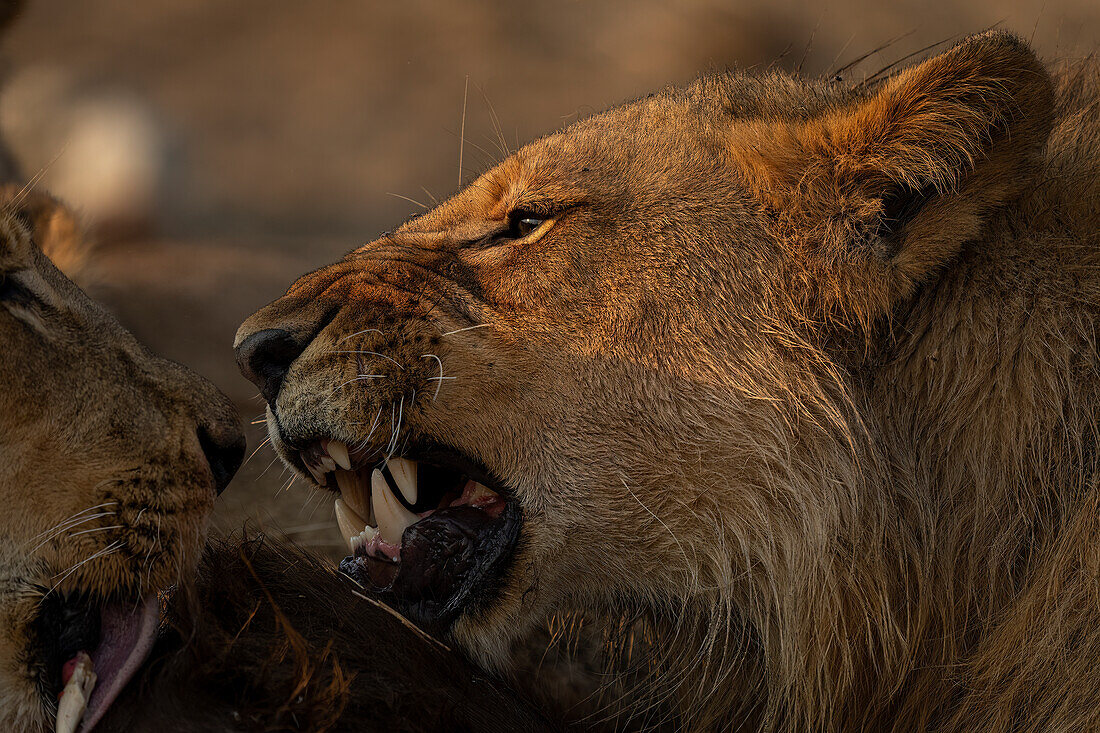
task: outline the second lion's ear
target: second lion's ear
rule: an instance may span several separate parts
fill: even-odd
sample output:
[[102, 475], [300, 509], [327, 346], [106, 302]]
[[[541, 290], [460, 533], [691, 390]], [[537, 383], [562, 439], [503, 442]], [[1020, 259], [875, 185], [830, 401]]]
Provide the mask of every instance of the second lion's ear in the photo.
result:
[[83, 287], [90, 284], [88, 264], [94, 249], [94, 241], [84, 229], [75, 213], [66, 205], [48, 194], [17, 184], [0, 184], [0, 206], [11, 208], [27, 227], [34, 242], [66, 276]]
[[780, 236], [809, 267], [821, 267], [828, 284], [818, 297], [846, 302], [825, 302], [830, 311], [855, 313], [869, 319], [913, 291], [917, 283], [950, 260], [964, 241], [975, 239], [991, 213], [1015, 199], [1034, 178], [1053, 120], [1053, 84], [1045, 69], [1024, 41], [1000, 31], [976, 36], [883, 82], [873, 92], [854, 96], [813, 119], [754, 126], [734, 144], [749, 182], [780, 223]]

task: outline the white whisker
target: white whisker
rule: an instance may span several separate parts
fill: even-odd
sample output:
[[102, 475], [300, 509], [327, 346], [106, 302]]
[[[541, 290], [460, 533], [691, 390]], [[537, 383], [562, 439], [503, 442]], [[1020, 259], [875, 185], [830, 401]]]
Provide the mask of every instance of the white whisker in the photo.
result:
[[366, 437], [361, 442], [359, 449], [360, 450], [364, 449], [369, 442], [370, 439], [379, 422], [383, 407], [384, 406], [380, 405]]
[[121, 529], [125, 527], [122, 525], [115, 525], [111, 526], [94, 528], [72, 533], [69, 537], [74, 537], [80, 535], [93, 533], [110, 530], [117, 529]]
[[491, 324], [486, 323], [459, 329], [445, 333], [441, 334], [441, 337], [444, 337], [466, 331], [482, 328], [489, 327]]
[[277, 454], [269, 463], [268, 465], [261, 473], [256, 479], [257, 481], [262, 478], [279, 459]]
[[383, 378], [388, 375], [364, 374], [366, 375], [360, 375], [337, 386], [330, 393], [330, 395], [334, 393], [338, 390], [352, 383], [360, 381], [364, 381], [375, 378]]
[[66, 531], [98, 518], [114, 515], [117, 512], [104, 512], [92, 515], [69, 523], [44, 539], [27, 554], [32, 555], [45, 545], [55, 540]]
[[436, 389], [433, 395], [433, 403], [437, 397], [444, 377], [444, 369], [442, 360], [436, 354], [423, 354], [420, 358], [434, 358], [439, 366], [440, 376], [433, 378], [438, 380]]
[[29, 540], [27, 544], [31, 543], [45, 535], [52, 533], [63, 525], [77, 518], [86, 513], [94, 511], [98, 509], [117, 504], [117, 502], [112, 501], [110, 502], [105, 502], [95, 506], [87, 508], [76, 513], [59, 522], [49, 529], [45, 530]]
[[414, 204], [425, 210], [429, 208], [428, 206], [410, 197], [402, 195], [397, 193], [391, 192], [387, 192], [387, 194], [394, 197], [399, 198]]
[[334, 350], [325, 352], [329, 354], [345, 353], [373, 355], [387, 360], [398, 366], [403, 371], [405, 367], [393, 358], [377, 352], [365, 350]]
[[466, 111], [469, 81], [469, 75], [467, 75], [465, 82], [463, 102], [461, 127], [460, 128], [460, 144], [458, 168], [458, 187], [462, 188], [463, 158], [465, 139], [464, 130], [465, 132]]
[[678, 538], [668, 525], [641, 500], [632, 490], [629, 486], [625, 476], [620, 475], [620, 479], [624, 487], [641, 507], [655, 519], [669, 534], [679, 549], [684, 558], [686, 567], [691, 567], [690, 559], [685, 549]]
[[391, 440], [386, 451], [388, 460], [395, 450], [400, 432], [400, 427], [403, 415], [403, 409], [404, 395], [402, 395], [400, 399], [400, 404]]
[[92, 561], [113, 553], [119, 550], [124, 545], [124, 541], [120, 539], [113, 542], [85, 559], [69, 569], [51, 588], [47, 596], [55, 590], [71, 575], [85, 565]]
[[242, 464], [242, 467], [248, 464], [271, 440], [270, 435], [264, 439]]
[[143, 563], [143, 567], [146, 567], [147, 571], [150, 575], [152, 570], [151, 565], [151, 558], [152, 552], [156, 549], [160, 542], [161, 524], [161, 518], [159, 514], [156, 516], [157, 522], [157, 532], [154, 541], [150, 545], [145, 561]]
[[377, 329], [366, 329], [361, 331], [351, 334], [341, 339], [337, 342], [337, 346], [338, 345], [351, 338], [368, 333], [377, 333], [381, 335], [384, 335], [382, 331]]

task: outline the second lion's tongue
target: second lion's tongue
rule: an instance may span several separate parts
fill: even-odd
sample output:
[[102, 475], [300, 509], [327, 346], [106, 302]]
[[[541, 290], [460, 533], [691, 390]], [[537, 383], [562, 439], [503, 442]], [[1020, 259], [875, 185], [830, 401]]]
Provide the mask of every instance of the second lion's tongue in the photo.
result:
[[160, 619], [160, 604], [155, 596], [148, 599], [138, 608], [115, 605], [109, 606], [102, 612], [100, 644], [91, 655], [98, 682], [89, 700], [80, 731], [88, 733], [103, 715], [146, 658], [154, 642]]

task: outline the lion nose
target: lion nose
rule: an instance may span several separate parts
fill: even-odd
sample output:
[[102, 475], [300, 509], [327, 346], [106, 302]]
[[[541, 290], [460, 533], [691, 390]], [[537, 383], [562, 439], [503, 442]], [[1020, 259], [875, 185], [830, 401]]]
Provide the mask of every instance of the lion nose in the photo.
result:
[[236, 347], [236, 360], [242, 374], [259, 388], [262, 396], [269, 404], [274, 405], [285, 376], [290, 366], [305, 348], [289, 332], [281, 329], [266, 329], [250, 335]]
[[230, 428], [217, 429], [200, 426], [197, 431], [200, 446], [207, 460], [214, 478], [216, 495], [220, 495], [225, 489], [242, 464], [247, 441], [237, 425]]

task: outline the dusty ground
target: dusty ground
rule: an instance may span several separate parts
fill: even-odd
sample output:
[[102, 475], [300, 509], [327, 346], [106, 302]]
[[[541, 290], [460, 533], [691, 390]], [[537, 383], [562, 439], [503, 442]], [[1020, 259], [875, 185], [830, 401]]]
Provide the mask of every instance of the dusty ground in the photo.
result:
[[[0, 96], [0, 125], [29, 175], [45, 168], [43, 183], [103, 219], [121, 205], [126, 226], [105, 226], [94, 291], [151, 347], [206, 374], [237, 401], [247, 421], [260, 416], [263, 407], [233, 366], [230, 345], [236, 326], [248, 313], [277, 296], [294, 277], [339, 256], [445, 195], [518, 144], [586, 113], [717, 67], [777, 66], [810, 74], [830, 73], [892, 40], [846, 73], [858, 79], [926, 46], [998, 24], [1028, 36], [1047, 57], [1080, 55], [1097, 47], [1100, 6], [1095, 0], [1026, 0], [955, 3], [857, 1], [816, 3], [775, 1], [546, 0], [537, 2], [414, 0], [391, 2], [220, 0], [29, 0], [30, 8], [3, 44], [10, 94]], [[251, 518], [336, 554], [329, 502], [290, 484], [269, 450], [261, 447], [220, 502], [218, 523], [227, 529]], [[465, 142], [461, 170], [458, 147], [465, 107]], [[253, 425], [250, 444], [258, 446], [264, 432]]]

